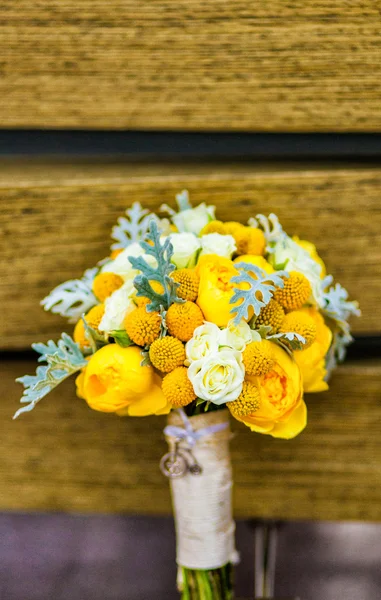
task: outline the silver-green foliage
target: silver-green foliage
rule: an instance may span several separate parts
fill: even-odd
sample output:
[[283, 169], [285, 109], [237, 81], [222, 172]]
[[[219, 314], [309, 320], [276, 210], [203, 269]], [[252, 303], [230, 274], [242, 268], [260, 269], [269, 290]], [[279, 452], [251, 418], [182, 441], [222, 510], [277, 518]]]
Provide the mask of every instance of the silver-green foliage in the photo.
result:
[[185, 189], [176, 195], [176, 201], [180, 212], [183, 211], [188, 210], [192, 208], [192, 204], [190, 203], [188, 191]]
[[322, 309], [323, 315], [333, 323], [333, 339], [332, 344], [327, 356], [326, 363], [327, 372], [330, 372], [336, 365], [344, 360], [346, 353], [347, 346], [353, 341], [350, 331], [348, 320], [351, 316], [360, 316], [361, 312], [357, 301], [348, 301], [348, 291], [339, 284], [336, 285], [323, 294], [323, 305]]
[[265, 215], [259, 214], [254, 218], [250, 218], [248, 222], [250, 226], [255, 228], [259, 227], [263, 231], [266, 241], [266, 251], [271, 253], [273, 250], [272, 245], [279, 241], [282, 237], [286, 235], [279, 221], [277, 216], [272, 212], [267, 218]]
[[[173, 247], [168, 237], [161, 244], [159, 230], [155, 221], [151, 220], [147, 237], [148, 242], [142, 241], [140, 244], [145, 253], [155, 258], [156, 266], [150, 266], [143, 256], [137, 257], [128, 257], [133, 268], [141, 272], [134, 278], [134, 285], [137, 290], [137, 296], [141, 296], [149, 298], [150, 302], [147, 306], [148, 312], [167, 310], [172, 303], [177, 302], [185, 302], [177, 296], [176, 290], [180, 286], [169, 275], [175, 270], [175, 266], [171, 262], [171, 258], [173, 254]], [[158, 282], [163, 287], [163, 292], [155, 291], [151, 285], [152, 281]]]
[[143, 209], [139, 202], [134, 202], [132, 207], [126, 210], [126, 217], [120, 217], [118, 220], [118, 224], [113, 227], [111, 237], [117, 241], [110, 247], [113, 249], [124, 249], [134, 242], [138, 242], [145, 238], [146, 235], [149, 228], [150, 221], [157, 218], [154, 214], [149, 212], [147, 209]]
[[[192, 208], [192, 204], [190, 202], [189, 198], [189, 194], [187, 190], [183, 190], [175, 196], [178, 208], [178, 212], [181, 212]], [[160, 211], [167, 213], [171, 217], [175, 216], [178, 213], [167, 204], [165, 203], [160, 206]]]
[[56, 343], [51, 340], [46, 344], [40, 343], [33, 344], [32, 348], [41, 355], [38, 359], [38, 362], [45, 362], [48, 364], [37, 367], [36, 374], [31, 376], [26, 375], [16, 380], [24, 385], [24, 392], [20, 402], [27, 404], [16, 412], [13, 418], [15, 419], [22, 413], [31, 411], [39, 401], [64, 380], [71, 375], [86, 366], [87, 362], [83, 356], [78, 346], [68, 334], [63, 333], [61, 339]]
[[98, 303], [96, 298], [92, 291], [92, 285], [95, 277], [98, 272], [98, 268], [93, 268], [85, 271], [84, 276], [80, 279], [69, 280], [59, 285], [50, 292], [41, 302], [45, 310], [62, 316], [68, 318], [71, 323], [76, 322], [81, 316]]
[[255, 316], [258, 316], [262, 308], [268, 304], [277, 288], [284, 288], [284, 282], [282, 277], [290, 277], [286, 271], [278, 271], [277, 273], [269, 274], [255, 265], [243, 262], [239, 262], [234, 266], [240, 271], [239, 275], [233, 276], [230, 281], [239, 285], [244, 284], [248, 284], [248, 289], [241, 289], [235, 286], [235, 292], [229, 303], [233, 304], [240, 301], [238, 306], [233, 307], [230, 312], [235, 314], [234, 323], [238, 325], [242, 319], [247, 320], [249, 317], [249, 310], [252, 309]]

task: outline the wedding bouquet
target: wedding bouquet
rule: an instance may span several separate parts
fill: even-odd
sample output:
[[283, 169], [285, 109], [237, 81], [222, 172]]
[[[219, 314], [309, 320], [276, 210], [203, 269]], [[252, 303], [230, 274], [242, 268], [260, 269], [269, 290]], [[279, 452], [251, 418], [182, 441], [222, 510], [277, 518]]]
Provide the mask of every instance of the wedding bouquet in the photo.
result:
[[41, 302], [45, 309], [68, 318], [74, 325], [73, 338], [63, 332], [60, 341], [34, 344], [41, 364], [34, 375], [18, 379], [24, 385], [23, 404], [14, 417], [30, 410], [64, 379], [77, 372], [77, 393], [92, 409], [124, 416], [169, 415], [164, 432], [170, 449], [160, 461], [162, 472], [170, 478], [177, 535], [178, 585], [184, 599], [233, 599], [232, 566], [236, 560], [231, 500], [232, 477], [229, 450], [229, 415], [242, 422], [255, 432], [290, 440], [305, 428], [308, 415], [303, 393], [328, 390], [327, 380], [335, 365], [344, 359], [346, 347], [351, 340], [348, 317], [359, 314], [357, 303], [348, 301], [348, 294], [326, 271], [313, 243], [287, 236], [275, 215], [258, 215], [245, 225], [234, 221], [224, 222], [215, 219], [215, 207], [202, 204], [192, 209], [186, 190], [177, 196], [178, 211], [162, 205], [160, 218], [135, 203], [113, 229], [111, 254], [79, 279], [60, 284]]

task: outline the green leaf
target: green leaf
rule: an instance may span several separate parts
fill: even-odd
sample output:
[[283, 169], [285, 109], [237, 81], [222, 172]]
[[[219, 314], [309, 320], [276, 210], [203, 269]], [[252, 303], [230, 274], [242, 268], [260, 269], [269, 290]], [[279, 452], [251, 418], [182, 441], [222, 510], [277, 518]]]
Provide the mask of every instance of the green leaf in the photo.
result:
[[[173, 247], [169, 238], [166, 238], [163, 245], [160, 240], [160, 236], [156, 222], [151, 220], [147, 237], [148, 240], [151, 244], [144, 241], [139, 242], [145, 253], [155, 258], [157, 266], [153, 266], [149, 265], [143, 256], [137, 257], [128, 257], [133, 268], [142, 272], [136, 276], [134, 280], [134, 285], [137, 290], [137, 296], [142, 296], [150, 298], [150, 302], [147, 306], [148, 312], [157, 311], [168, 310], [169, 306], [175, 302], [183, 303], [185, 301], [178, 297], [176, 291], [179, 286], [169, 275], [175, 270], [175, 266], [171, 262], [171, 258], [173, 254]], [[163, 293], [157, 292], [152, 288], [150, 281], [156, 281], [163, 287]]]
[[128, 347], [134, 344], [134, 343], [130, 338], [125, 330], [115, 330], [110, 332], [110, 336], [114, 338], [115, 342], [120, 346], [124, 348]]
[[268, 304], [277, 288], [284, 288], [284, 282], [282, 277], [289, 277], [288, 273], [284, 271], [280, 271], [276, 273], [269, 274], [255, 265], [243, 262], [239, 262], [234, 266], [241, 271], [239, 275], [231, 277], [231, 281], [238, 284], [248, 284], [249, 289], [241, 289], [235, 286], [235, 292], [230, 301], [231, 304], [241, 301], [239, 305], [232, 308], [231, 313], [236, 313], [234, 319], [234, 323], [238, 325], [243, 318], [246, 322], [249, 316], [249, 310], [253, 309], [254, 315], [258, 316], [262, 308]]
[[92, 352], [95, 353], [99, 349], [104, 346], [107, 342], [105, 336], [92, 327], [88, 324], [84, 315], [82, 315], [82, 320], [84, 324], [85, 335], [90, 344]]
[[51, 340], [46, 344], [40, 343], [33, 344], [32, 348], [41, 355], [38, 359], [38, 362], [46, 361], [47, 365], [37, 367], [35, 376], [26, 375], [16, 380], [24, 385], [24, 392], [20, 402], [28, 404], [16, 412], [13, 418], [14, 420], [22, 413], [31, 411], [39, 401], [64, 380], [71, 375], [86, 366], [87, 362], [82, 354], [78, 344], [75, 343], [71, 337], [64, 333], [57, 344]]
[[152, 364], [149, 355], [149, 348], [147, 347], [143, 349], [141, 353], [142, 357], [142, 360], [140, 364], [142, 366], [152, 366]]
[[255, 329], [260, 335], [262, 339], [266, 339], [271, 332], [272, 331], [272, 327], [268, 325], [262, 325], [257, 329]]
[[[278, 341], [284, 345], [285, 345], [293, 350], [302, 350], [306, 342], [305, 338], [299, 334], [295, 332], [288, 332], [284, 333], [280, 333], [268, 336], [267, 339], [277, 342]], [[283, 343], [286, 342], [286, 344]]]
[[134, 242], [138, 242], [145, 238], [149, 228], [150, 221], [153, 219], [158, 220], [155, 214], [149, 212], [147, 209], [143, 209], [139, 202], [134, 202], [132, 207], [126, 210], [126, 217], [119, 217], [117, 225], [113, 227], [111, 237], [116, 240], [116, 243], [112, 244], [111, 249], [124, 249]]

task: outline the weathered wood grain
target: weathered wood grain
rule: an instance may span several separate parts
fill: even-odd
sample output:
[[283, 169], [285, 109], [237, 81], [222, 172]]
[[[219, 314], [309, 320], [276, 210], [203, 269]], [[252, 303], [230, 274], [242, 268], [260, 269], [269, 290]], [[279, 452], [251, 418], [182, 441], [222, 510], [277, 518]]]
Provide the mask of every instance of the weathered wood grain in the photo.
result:
[[45, 313], [39, 305], [40, 300], [56, 285], [68, 279], [81, 276], [84, 271], [109, 253], [111, 227], [133, 201], [139, 200], [146, 206], [156, 211], [162, 202], [173, 203], [175, 194], [187, 187], [195, 204], [204, 201], [216, 205], [218, 216], [225, 220], [237, 219], [246, 222], [247, 218], [260, 212], [277, 213], [287, 232], [315, 241], [329, 271], [359, 300], [363, 313], [362, 319], [353, 319], [354, 332], [380, 334], [379, 303], [381, 268], [381, 208], [380, 204], [381, 168], [346, 166], [332, 167], [300, 165], [224, 164], [128, 164], [74, 164], [56, 163], [28, 164], [3, 160], [0, 164], [0, 254], [0, 303], [3, 309], [0, 324], [0, 349], [24, 349], [32, 342], [58, 336], [62, 329], [71, 329], [63, 319]]
[[35, 2], [28, 0], [5, 0], [0, 6], [0, 127], [216, 130], [306, 131], [381, 131], [381, 49], [379, 4], [373, 0], [295, 0], [289, 1], [229, 0], [181, 0], [174, 3], [170, 0], [109, 0], [55, 0]]
[[[12, 382], [16, 376], [34, 371], [35, 363], [22, 361], [2, 363], [0, 417], [2, 432], [0, 439], [0, 510], [37, 510], [169, 514], [171, 510], [167, 481], [160, 472], [158, 462], [166, 448], [162, 433], [165, 417], [121, 418], [91, 411], [85, 402], [75, 397], [73, 380], [68, 381], [39, 404], [33, 412], [11, 422], [11, 417], [17, 408], [21, 386]], [[329, 393], [307, 396], [309, 419], [307, 430], [294, 440], [284, 441], [251, 433], [245, 426], [234, 422], [233, 427], [237, 433], [231, 444], [235, 483], [234, 492], [235, 515], [241, 517], [261, 517], [295, 519], [334, 519], [381, 520], [381, 451], [379, 440], [381, 421], [381, 363], [360, 362], [342, 366], [333, 377]]]

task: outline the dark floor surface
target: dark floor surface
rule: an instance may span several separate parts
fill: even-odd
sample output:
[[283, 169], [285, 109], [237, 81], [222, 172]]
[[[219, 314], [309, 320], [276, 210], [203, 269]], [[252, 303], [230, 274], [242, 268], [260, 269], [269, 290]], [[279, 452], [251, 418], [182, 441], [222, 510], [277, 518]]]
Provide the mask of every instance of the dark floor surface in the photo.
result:
[[[175, 543], [172, 519], [113, 516], [85, 516], [0, 514], [0, 600], [174, 600], [178, 597], [175, 590]], [[381, 600], [381, 525], [362, 524], [300, 523], [286, 523], [280, 529], [275, 593], [283, 597], [298, 596], [302, 600]], [[253, 597], [253, 526], [243, 521], [237, 523], [237, 543], [241, 556], [241, 563], [237, 568], [237, 596]]]

